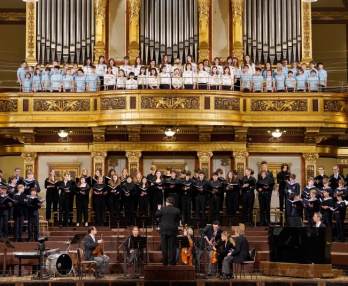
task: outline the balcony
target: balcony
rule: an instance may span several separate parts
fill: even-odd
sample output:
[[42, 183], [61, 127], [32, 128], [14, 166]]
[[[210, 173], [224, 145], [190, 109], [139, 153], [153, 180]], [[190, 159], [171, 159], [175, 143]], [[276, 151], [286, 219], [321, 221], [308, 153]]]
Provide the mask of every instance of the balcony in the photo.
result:
[[280, 127], [323, 127], [348, 128], [347, 111], [347, 98], [345, 93], [267, 93], [251, 94], [225, 91], [149, 90], [137, 90], [133, 91], [106, 91], [95, 93], [35, 93], [1, 93], [0, 98], [0, 127], [92, 127], [114, 125], [185, 125], [263, 127], [275, 126]]

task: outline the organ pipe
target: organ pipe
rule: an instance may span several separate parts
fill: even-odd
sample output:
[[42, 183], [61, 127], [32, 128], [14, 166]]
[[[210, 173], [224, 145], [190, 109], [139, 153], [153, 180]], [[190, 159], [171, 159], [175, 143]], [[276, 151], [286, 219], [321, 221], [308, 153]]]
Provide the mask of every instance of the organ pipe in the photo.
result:
[[165, 53], [167, 54], [170, 62], [178, 56], [183, 62], [188, 55], [192, 55], [193, 59], [196, 60], [198, 54], [197, 50], [198, 44], [198, 22], [197, 0], [142, 0], [140, 16], [140, 54], [142, 59], [146, 62], [150, 60], [155, 60], [158, 64]]
[[273, 64], [283, 59], [287, 59], [291, 62], [301, 60], [302, 39], [301, 24], [301, 0], [244, 0], [244, 12], [243, 45], [245, 53], [251, 57], [257, 63], [262, 63], [270, 61]]
[[45, 64], [56, 60], [61, 63], [75, 63], [82, 64], [86, 57], [93, 58], [93, 54], [95, 37], [95, 27], [94, 8], [94, 0], [38, 0], [37, 13], [37, 36], [36, 40], [37, 50], [37, 59], [40, 64]]

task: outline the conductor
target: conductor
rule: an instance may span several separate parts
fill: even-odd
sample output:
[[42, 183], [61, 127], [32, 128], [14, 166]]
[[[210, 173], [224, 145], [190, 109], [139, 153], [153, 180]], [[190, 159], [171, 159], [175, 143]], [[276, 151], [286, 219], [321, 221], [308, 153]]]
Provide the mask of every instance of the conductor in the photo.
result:
[[166, 199], [166, 207], [161, 208], [160, 204], [156, 213], [156, 217], [160, 220], [160, 231], [161, 247], [163, 259], [163, 265], [176, 265], [176, 241], [180, 219], [180, 210], [174, 206], [175, 202], [171, 196]]

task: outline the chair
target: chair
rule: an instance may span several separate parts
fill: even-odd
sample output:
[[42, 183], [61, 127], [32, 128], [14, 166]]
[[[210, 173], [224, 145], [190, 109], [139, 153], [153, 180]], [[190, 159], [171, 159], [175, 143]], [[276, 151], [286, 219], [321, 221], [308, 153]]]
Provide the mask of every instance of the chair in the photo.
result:
[[80, 280], [82, 280], [84, 274], [85, 276], [88, 274], [94, 274], [96, 270], [96, 261], [92, 260], [85, 260], [84, 257], [84, 253], [82, 248], [78, 248], [77, 251], [77, 272]]
[[245, 267], [246, 266], [251, 265], [252, 267], [252, 272], [250, 272], [251, 279], [252, 277], [255, 272], [256, 252], [256, 248], [255, 250], [254, 248], [249, 251], [250, 260], [244, 261], [240, 263], [234, 263], [234, 271], [236, 274], [236, 276], [242, 277], [242, 273], [244, 277], [246, 276]]

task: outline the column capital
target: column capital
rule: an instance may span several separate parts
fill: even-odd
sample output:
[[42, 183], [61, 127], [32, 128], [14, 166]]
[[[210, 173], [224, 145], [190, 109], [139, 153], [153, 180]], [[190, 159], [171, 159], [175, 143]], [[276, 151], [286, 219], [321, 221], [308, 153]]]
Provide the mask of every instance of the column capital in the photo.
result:
[[24, 159], [24, 162], [30, 162], [36, 159], [37, 155], [37, 153], [35, 152], [25, 152], [21, 153], [21, 157]]
[[319, 154], [317, 153], [303, 153], [302, 155], [305, 160], [305, 161], [310, 162], [314, 162], [319, 158]]
[[137, 161], [141, 158], [142, 154], [142, 152], [140, 151], [127, 151], [126, 153], [126, 157], [127, 157], [129, 161]]
[[91, 152], [91, 155], [93, 159], [98, 157], [102, 158], [106, 158], [107, 156], [107, 152]]
[[213, 152], [203, 152], [199, 151], [198, 153], [197, 151], [197, 157], [198, 157], [200, 161], [210, 161], [210, 158], [213, 156]]
[[246, 151], [233, 151], [233, 157], [237, 160], [243, 160], [249, 157], [249, 153]]

